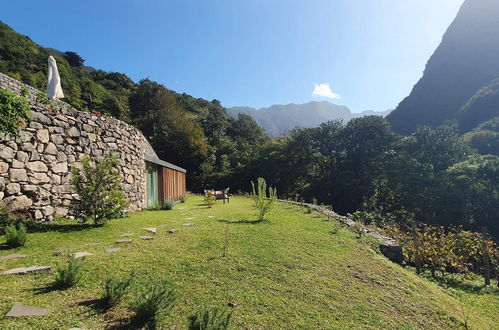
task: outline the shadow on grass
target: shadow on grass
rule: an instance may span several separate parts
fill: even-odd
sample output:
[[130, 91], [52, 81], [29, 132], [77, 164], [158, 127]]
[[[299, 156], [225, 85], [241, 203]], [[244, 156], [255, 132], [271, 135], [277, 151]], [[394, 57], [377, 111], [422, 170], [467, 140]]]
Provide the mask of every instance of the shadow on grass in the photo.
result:
[[148, 320], [141, 319], [136, 317], [132, 317], [130, 318], [126, 318], [118, 319], [115, 324], [110, 326], [105, 329], [109, 330], [119, 330], [140, 329], [154, 329], [154, 325]]
[[253, 225], [265, 222], [268, 222], [265, 220], [249, 220], [245, 219], [237, 220], [233, 220], [222, 219], [216, 221], [229, 224], [244, 224]]
[[70, 232], [86, 230], [90, 229], [99, 228], [103, 226], [98, 226], [87, 224], [81, 224], [77, 223], [73, 224], [64, 224], [52, 223], [50, 224], [40, 224], [29, 227], [28, 232], [32, 233], [57, 232]]
[[6, 250], [15, 249], [15, 248], [10, 246], [6, 244], [0, 244], [0, 250]]
[[462, 279], [456, 276], [452, 275], [445, 276], [443, 277], [437, 276], [437, 278], [433, 278], [429, 273], [424, 273], [421, 275], [427, 279], [427, 280], [432, 281], [441, 286], [445, 288], [451, 288], [460, 290], [464, 291], [468, 293], [479, 294], [486, 293], [490, 294], [499, 295], [499, 288], [493, 285], [489, 286], [485, 286], [485, 284], [477, 281]]
[[77, 303], [78, 306], [87, 307], [92, 309], [97, 313], [105, 313], [113, 306], [108, 306], [102, 298], [97, 298], [99, 299], [93, 299], [81, 301]]
[[49, 284], [49, 285], [42, 287], [30, 289], [28, 290], [32, 291], [35, 295], [39, 295], [49, 293], [55, 291], [64, 291], [68, 289], [70, 289], [70, 287], [64, 287], [58, 286], [54, 284]]

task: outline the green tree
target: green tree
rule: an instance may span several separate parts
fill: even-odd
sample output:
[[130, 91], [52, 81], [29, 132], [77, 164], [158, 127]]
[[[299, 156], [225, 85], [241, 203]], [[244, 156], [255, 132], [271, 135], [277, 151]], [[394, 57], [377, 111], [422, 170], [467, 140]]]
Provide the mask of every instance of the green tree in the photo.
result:
[[71, 184], [78, 195], [78, 199], [73, 199], [70, 206], [73, 213], [77, 219], [84, 223], [91, 219], [95, 225], [102, 225], [108, 220], [120, 216], [123, 212], [127, 204], [124, 191], [120, 188], [121, 179], [118, 173], [118, 162], [116, 158], [109, 154], [97, 163], [93, 163], [87, 155], [82, 159], [82, 169], [74, 168], [72, 172]]

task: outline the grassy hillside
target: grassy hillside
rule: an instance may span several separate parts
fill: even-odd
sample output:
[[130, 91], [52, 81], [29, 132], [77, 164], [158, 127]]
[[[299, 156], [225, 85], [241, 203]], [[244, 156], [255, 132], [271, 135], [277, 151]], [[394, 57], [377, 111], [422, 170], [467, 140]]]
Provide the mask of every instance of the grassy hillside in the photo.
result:
[[[249, 199], [233, 198], [228, 206], [218, 203], [211, 209], [204, 208], [201, 197], [191, 196], [186, 204], [180, 204], [172, 211], [145, 211], [132, 214], [129, 218], [111, 221], [105, 228], [83, 228], [68, 222], [57, 231], [31, 234], [26, 248], [0, 251], [1, 256], [16, 252], [29, 255], [23, 259], [0, 261], [0, 270], [32, 265], [56, 265], [65, 261], [65, 257], [52, 256], [52, 250], [69, 247], [94, 253], [85, 260], [86, 273], [83, 281], [78, 287], [62, 291], [43, 291], [54, 279], [54, 274], [1, 276], [0, 297], [0, 315], [4, 315], [15, 302], [51, 309], [47, 316], [15, 319], [0, 318], [0, 329], [65, 329], [76, 326], [95, 329], [128, 327], [131, 315], [125, 302], [105, 313], [91, 306], [100, 295], [101, 282], [107, 274], [121, 277], [136, 269], [140, 277], [167, 278], [172, 280], [178, 292], [177, 306], [161, 326], [166, 329], [185, 329], [187, 317], [201, 306], [212, 305], [224, 308], [230, 300], [236, 302], [233, 327], [247, 329], [306, 328], [310, 329], [327, 328], [380, 328], [429, 329], [460, 328], [465, 315], [469, 316], [469, 323], [473, 329], [493, 329], [499, 316], [497, 295], [480, 291], [453, 289], [446, 290], [387, 260], [377, 253], [374, 243], [356, 237], [344, 228], [332, 234], [330, 222], [318, 213], [307, 214], [303, 208], [279, 204], [269, 222], [251, 223], [255, 218]], [[103, 249], [114, 246], [121, 233], [134, 233], [132, 245], [121, 245], [121, 252], [107, 255]], [[158, 233], [152, 242], [138, 239], [143, 227], [158, 227]], [[226, 257], [222, 257], [225, 231], [228, 235]], [[176, 234], [168, 234], [167, 229], [179, 228]], [[187, 222], [195, 223], [190, 228], [182, 225]], [[456, 295], [463, 295], [461, 304]]]

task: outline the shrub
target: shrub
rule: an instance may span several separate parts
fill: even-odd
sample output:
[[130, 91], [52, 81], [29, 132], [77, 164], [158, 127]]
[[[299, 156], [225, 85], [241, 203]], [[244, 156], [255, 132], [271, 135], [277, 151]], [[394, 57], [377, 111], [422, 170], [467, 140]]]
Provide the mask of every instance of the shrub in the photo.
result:
[[255, 190], [255, 184], [251, 181], [252, 189], [252, 197], [254, 201], [254, 206], [258, 213], [258, 220], [263, 222], [265, 215], [269, 213], [272, 209], [275, 201], [277, 197], [277, 189], [270, 187], [268, 189], [268, 197], [267, 194], [267, 185], [265, 179], [261, 178], [257, 178], [257, 186]]
[[0, 233], [4, 233], [6, 229], [6, 227], [13, 224], [17, 226], [23, 224], [27, 226], [32, 224], [33, 221], [28, 219], [24, 217], [19, 214], [16, 214], [11, 212], [7, 209], [2, 207], [0, 207]]
[[24, 246], [26, 242], [27, 238], [27, 233], [26, 228], [24, 224], [19, 224], [17, 227], [15, 224], [11, 224], [6, 227], [5, 232], [6, 243], [9, 247], [14, 248], [22, 246]]
[[114, 218], [122, 214], [127, 204], [124, 191], [120, 187], [121, 178], [118, 173], [117, 167], [118, 163], [117, 159], [111, 155], [106, 155], [99, 163], [95, 164], [91, 162], [89, 157], [85, 156], [82, 161], [82, 170], [77, 168], [73, 169], [71, 183], [79, 198], [73, 199], [70, 206], [76, 218], [84, 223], [91, 219], [95, 225], [102, 225], [108, 220]]
[[181, 203], [185, 203], [187, 199], [187, 195], [180, 195], [179, 200]]
[[216, 197], [215, 195], [211, 193], [207, 193], [205, 196], [204, 200], [205, 204], [208, 208], [211, 208], [216, 202]]
[[67, 265], [58, 267], [53, 287], [61, 289], [64, 289], [72, 287], [79, 283], [82, 277], [83, 273], [83, 259], [78, 258], [70, 258]]
[[163, 315], [170, 313], [174, 305], [176, 297], [175, 292], [168, 281], [154, 281], [150, 279], [140, 285], [135, 299], [129, 307], [135, 312], [135, 317], [140, 320], [154, 324], [159, 321], [160, 313]]
[[175, 204], [175, 200], [171, 199], [165, 199], [167, 200], [163, 200], [161, 209], [164, 210], [172, 210], [174, 208]]
[[105, 307], [111, 307], [120, 301], [129, 290], [130, 285], [135, 277], [133, 272], [132, 275], [127, 279], [117, 279], [109, 277], [104, 281], [104, 288], [102, 296], [102, 301]]
[[9, 133], [15, 135], [22, 126], [29, 120], [29, 107], [28, 102], [24, 98], [5, 90], [0, 88], [0, 133]]
[[233, 312], [226, 312], [220, 309], [215, 307], [206, 308], [199, 311], [193, 315], [189, 317], [189, 323], [188, 330], [223, 330], [228, 329], [230, 324]]

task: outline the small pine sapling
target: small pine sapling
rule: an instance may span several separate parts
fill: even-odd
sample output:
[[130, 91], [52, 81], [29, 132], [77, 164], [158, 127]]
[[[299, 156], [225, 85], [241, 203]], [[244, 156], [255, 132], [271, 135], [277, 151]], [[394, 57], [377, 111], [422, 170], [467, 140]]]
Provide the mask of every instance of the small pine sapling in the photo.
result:
[[276, 188], [268, 187], [268, 197], [267, 194], [267, 185], [265, 179], [261, 178], [258, 178], [256, 188], [254, 183], [251, 181], [252, 189], [252, 196], [254, 203], [254, 207], [258, 213], [258, 221], [264, 221], [265, 217], [272, 209], [277, 198], [277, 192]]

